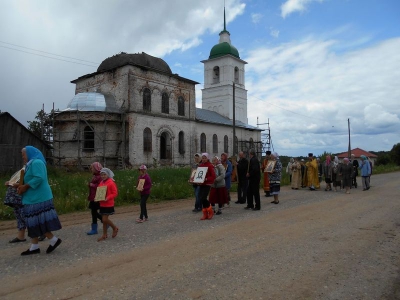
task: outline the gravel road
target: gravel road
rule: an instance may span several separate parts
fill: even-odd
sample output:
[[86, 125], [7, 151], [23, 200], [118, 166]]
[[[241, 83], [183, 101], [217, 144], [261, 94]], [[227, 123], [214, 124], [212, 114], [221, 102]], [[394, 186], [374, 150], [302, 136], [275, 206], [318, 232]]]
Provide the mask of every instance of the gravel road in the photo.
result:
[[[244, 205], [233, 204], [211, 220], [200, 221], [200, 214], [191, 213], [194, 199], [181, 200], [149, 205], [149, 222], [137, 225], [134, 220], [138, 217], [138, 206], [118, 207], [112, 219], [120, 229], [118, 237], [97, 243], [98, 236], [88, 236], [84, 233], [90, 228], [90, 211], [60, 216], [64, 228], [56, 233], [64, 242], [52, 254], [45, 254], [48, 242], [41, 242], [41, 254], [21, 258], [20, 253], [29, 247], [29, 242], [14, 244], [7, 243], [15, 234], [15, 222], [4, 221], [0, 223], [0, 237], [1, 299], [366, 299], [400, 299], [400, 172], [373, 176], [371, 190], [352, 189], [350, 193], [301, 190], [292, 190], [288, 187], [282, 187], [279, 205], [270, 204], [271, 198], [262, 197], [262, 207], [260, 211], [248, 211], [243, 209]], [[236, 196], [232, 194], [232, 199], [236, 202]]]

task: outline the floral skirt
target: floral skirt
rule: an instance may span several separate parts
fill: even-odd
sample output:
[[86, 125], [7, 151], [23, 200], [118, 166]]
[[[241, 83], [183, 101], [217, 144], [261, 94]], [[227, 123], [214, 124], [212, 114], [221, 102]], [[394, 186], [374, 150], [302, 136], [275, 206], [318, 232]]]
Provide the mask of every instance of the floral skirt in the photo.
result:
[[28, 231], [28, 237], [35, 238], [41, 236], [48, 232], [56, 231], [62, 228], [60, 221], [54, 207], [53, 199], [51, 199], [40, 203], [30, 204], [25, 204], [23, 209], [25, 217], [26, 224]]

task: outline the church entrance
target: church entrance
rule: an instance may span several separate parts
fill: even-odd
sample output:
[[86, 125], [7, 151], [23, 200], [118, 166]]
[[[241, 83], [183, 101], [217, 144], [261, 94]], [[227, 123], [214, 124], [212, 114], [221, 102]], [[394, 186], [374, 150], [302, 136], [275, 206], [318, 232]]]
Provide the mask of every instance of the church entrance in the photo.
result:
[[163, 132], [160, 137], [160, 160], [170, 160], [172, 159], [172, 155], [171, 138], [169, 133], [167, 132]]

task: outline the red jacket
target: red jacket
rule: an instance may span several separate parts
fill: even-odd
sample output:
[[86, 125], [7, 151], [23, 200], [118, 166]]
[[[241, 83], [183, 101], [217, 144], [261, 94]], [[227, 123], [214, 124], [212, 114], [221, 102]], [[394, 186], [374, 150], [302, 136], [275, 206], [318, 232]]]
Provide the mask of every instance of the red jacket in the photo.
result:
[[213, 164], [211, 164], [208, 160], [206, 163], [202, 163], [198, 166], [201, 167], [207, 167], [208, 169], [206, 175], [205, 181], [200, 185], [210, 185], [210, 186], [214, 183], [216, 176]]
[[104, 181], [101, 181], [99, 185], [99, 187], [103, 186], [107, 186], [106, 199], [106, 201], [99, 201], [100, 205], [100, 207], [113, 207], [114, 205], [114, 199], [117, 197], [118, 193], [117, 187], [114, 181], [110, 178], [109, 178]]

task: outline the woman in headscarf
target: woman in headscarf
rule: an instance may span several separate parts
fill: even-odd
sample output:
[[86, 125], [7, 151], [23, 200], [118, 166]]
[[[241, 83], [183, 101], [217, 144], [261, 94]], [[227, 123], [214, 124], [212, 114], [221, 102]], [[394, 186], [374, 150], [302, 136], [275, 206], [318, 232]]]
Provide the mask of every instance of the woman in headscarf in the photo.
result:
[[370, 189], [370, 185], [369, 178], [371, 174], [371, 169], [370, 164], [367, 157], [365, 155], [361, 155], [361, 163], [359, 167], [360, 171], [361, 169], [362, 183], [363, 187], [363, 191], [368, 190]]
[[341, 178], [342, 179], [340, 174], [339, 171], [341, 165], [337, 156], [335, 156], [334, 159], [332, 167], [332, 178], [333, 186], [335, 189], [335, 191], [336, 193], [338, 186], [340, 190], [342, 186], [341, 182]]
[[[202, 205], [198, 195], [199, 190], [199, 186], [196, 184], [192, 184], [194, 190], [195, 198], [195, 202], [194, 209], [191, 211], [195, 212], [199, 212], [202, 211]], [[201, 161], [201, 154], [197, 153], [195, 153], [194, 157], [194, 161], [192, 165], [192, 173], [194, 169], [195, 171], [199, 165]]]
[[216, 177], [212, 186], [210, 190], [209, 200], [212, 205], [213, 211], [215, 204], [218, 204], [218, 210], [216, 216], [222, 214], [222, 207], [229, 202], [228, 197], [225, 180], [225, 176], [226, 172], [225, 168], [222, 164], [221, 159], [217, 156], [215, 156], [212, 161], [214, 167]]
[[101, 222], [102, 218], [102, 217], [99, 213], [100, 205], [98, 201], [94, 201], [96, 193], [96, 190], [101, 180], [100, 172], [103, 167], [102, 166], [99, 162], [95, 162], [90, 165], [90, 170], [93, 176], [89, 184], [88, 183], [89, 189], [89, 194], [88, 199], [89, 203], [89, 207], [91, 211], [92, 220], [91, 229], [87, 234], [89, 235], [93, 235], [98, 233], [98, 226], [97, 222], [98, 218]]
[[278, 198], [280, 191], [280, 185], [282, 169], [282, 165], [277, 152], [275, 152], [271, 154], [271, 160], [275, 160], [275, 164], [274, 168], [271, 173], [268, 173], [269, 177], [270, 189], [270, 193], [274, 198], [274, 200], [270, 203], [277, 204], [279, 203], [279, 198]]
[[202, 153], [202, 161], [199, 166], [200, 167], [206, 167], [207, 169], [205, 179], [203, 183], [199, 184], [199, 197], [202, 204], [202, 209], [203, 215], [201, 219], [200, 220], [210, 219], [213, 217], [214, 213], [209, 201], [207, 199], [211, 186], [214, 182], [216, 177], [214, 169], [214, 166], [210, 163], [209, 158], [209, 154], [207, 153]]
[[332, 181], [332, 172], [333, 162], [331, 162], [331, 156], [327, 154], [325, 163], [323, 165], [323, 173], [325, 180], [326, 184], [325, 191], [331, 191], [332, 189], [332, 185], [331, 187]]
[[346, 193], [346, 194], [350, 194], [350, 191], [349, 191], [352, 184], [353, 168], [352, 163], [351, 165], [348, 158], [344, 158], [343, 160], [343, 164], [341, 166], [339, 171], [339, 175], [342, 176], [343, 185], [345, 189]]
[[100, 201], [100, 214], [102, 215], [103, 229], [103, 235], [97, 241], [103, 241], [108, 238], [107, 231], [109, 226], [113, 229], [112, 238], [114, 238], [117, 236], [119, 229], [109, 218], [109, 216], [114, 214], [115, 210], [114, 211], [115, 199], [117, 197], [118, 193], [117, 187], [113, 178], [114, 174], [110, 169], [106, 168], [102, 168], [100, 171], [100, 175], [102, 180], [99, 185], [98, 188], [102, 187], [106, 187], [106, 193], [104, 201]]
[[51, 241], [45, 253], [51, 253], [61, 244], [62, 240], [56, 237], [52, 232], [61, 229], [61, 225], [53, 203], [53, 195], [48, 182], [46, 162], [42, 153], [36, 148], [32, 146], [26, 146], [22, 151], [22, 157], [26, 166], [23, 184], [19, 186], [17, 191], [22, 197], [22, 202], [24, 206], [24, 213], [29, 236], [32, 240], [31, 248], [21, 253], [22, 256], [41, 253], [38, 243], [40, 235], [44, 235]]

